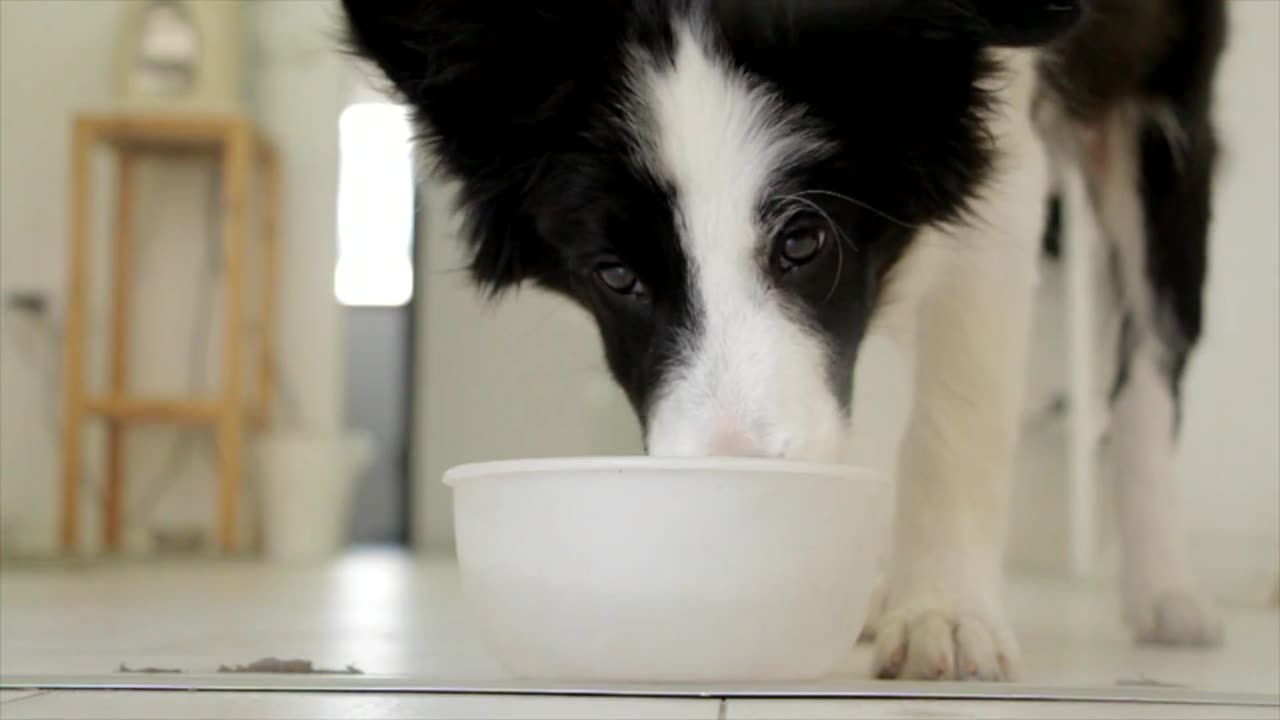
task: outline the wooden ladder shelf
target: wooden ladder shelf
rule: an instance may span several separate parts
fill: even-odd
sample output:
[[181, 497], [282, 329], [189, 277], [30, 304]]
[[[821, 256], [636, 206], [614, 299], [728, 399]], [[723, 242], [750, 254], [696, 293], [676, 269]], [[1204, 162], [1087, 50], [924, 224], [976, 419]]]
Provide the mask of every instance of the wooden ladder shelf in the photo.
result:
[[[60, 541], [63, 552], [75, 552], [79, 547], [82, 480], [82, 427], [87, 417], [101, 417], [107, 421], [107, 457], [103, 520], [103, 547], [108, 551], [120, 550], [124, 535], [124, 432], [130, 422], [209, 426], [215, 433], [217, 449], [217, 536], [220, 549], [229, 553], [237, 549], [246, 424], [263, 425], [269, 416], [272, 397], [274, 311], [279, 249], [278, 234], [280, 191], [277, 155], [248, 119], [237, 115], [141, 114], [84, 114], [75, 119], [72, 151], [69, 297], [63, 363], [62, 454]], [[135, 161], [145, 154], [212, 153], [222, 165], [224, 327], [220, 387], [209, 397], [142, 397], [129, 393], [130, 294], [135, 194]], [[86, 389], [85, 368], [91, 216], [91, 156], [101, 144], [115, 151], [117, 169], [113, 237], [110, 245], [112, 279], [109, 389], [93, 396]], [[247, 369], [243, 354], [245, 329], [246, 258], [251, 219], [252, 191], [261, 178], [263, 256], [260, 334], [255, 368]], [[252, 397], [245, 402], [246, 374], [256, 374]]]

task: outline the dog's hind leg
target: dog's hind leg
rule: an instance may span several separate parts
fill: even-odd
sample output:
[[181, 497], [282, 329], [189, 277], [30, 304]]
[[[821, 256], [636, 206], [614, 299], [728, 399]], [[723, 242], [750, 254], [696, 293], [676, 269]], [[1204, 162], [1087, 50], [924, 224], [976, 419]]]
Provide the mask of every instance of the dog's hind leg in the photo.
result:
[[1082, 133], [1081, 160], [1098, 220], [1110, 257], [1122, 330], [1118, 339], [1116, 371], [1110, 388], [1111, 422], [1106, 452], [1118, 519], [1122, 581], [1127, 618], [1139, 641], [1178, 645], [1213, 645], [1221, 640], [1221, 627], [1197, 591], [1187, 560], [1174, 474], [1174, 455], [1180, 415], [1180, 386], [1187, 360], [1200, 334], [1214, 148], [1213, 134], [1206, 119], [1169, 110], [1131, 107], [1110, 112], [1101, 123]]

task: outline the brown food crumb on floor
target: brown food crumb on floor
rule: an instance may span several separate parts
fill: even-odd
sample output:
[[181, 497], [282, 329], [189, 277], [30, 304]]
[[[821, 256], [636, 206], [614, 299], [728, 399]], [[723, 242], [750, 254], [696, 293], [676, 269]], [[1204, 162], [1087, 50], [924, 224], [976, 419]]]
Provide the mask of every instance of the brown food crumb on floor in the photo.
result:
[[293, 659], [287, 660], [271, 657], [267, 657], [245, 665], [237, 665], [233, 666], [219, 665], [217, 672], [222, 673], [268, 673], [291, 674], [334, 674], [357, 675], [364, 673], [353, 665], [348, 665], [345, 669], [339, 670], [316, 668], [310, 660]]
[[138, 668], [131, 668], [121, 662], [116, 671], [117, 673], [134, 674], [179, 674], [183, 672], [181, 669], [173, 668], [146, 667]]

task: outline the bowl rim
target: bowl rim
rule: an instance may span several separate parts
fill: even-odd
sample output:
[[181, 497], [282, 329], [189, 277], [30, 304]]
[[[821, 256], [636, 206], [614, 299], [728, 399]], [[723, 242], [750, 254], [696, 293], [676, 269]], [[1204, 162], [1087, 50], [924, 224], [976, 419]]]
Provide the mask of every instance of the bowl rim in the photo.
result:
[[579, 456], [575, 457], [550, 457], [515, 459], [468, 463], [451, 467], [443, 474], [442, 482], [451, 488], [461, 482], [497, 476], [504, 476], [564, 472], [634, 470], [688, 472], [713, 472], [728, 471], [757, 474], [821, 476], [853, 479], [863, 482], [884, 483], [885, 479], [876, 471], [870, 468], [848, 464], [816, 463], [767, 458], [725, 457], [598, 456]]

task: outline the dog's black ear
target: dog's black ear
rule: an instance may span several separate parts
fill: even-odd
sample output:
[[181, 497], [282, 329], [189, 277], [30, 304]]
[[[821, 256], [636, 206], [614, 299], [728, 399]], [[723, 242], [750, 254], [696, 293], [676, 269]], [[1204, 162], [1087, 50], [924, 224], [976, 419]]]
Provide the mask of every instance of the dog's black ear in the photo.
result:
[[974, 15], [978, 22], [977, 28], [982, 38], [991, 45], [1011, 47], [1024, 47], [1045, 45], [1057, 39], [1074, 28], [1083, 15], [1082, 0], [968, 0], [972, 3]]
[[915, 31], [917, 37], [969, 40], [987, 46], [1022, 47], [1043, 45], [1053, 41], [1074, 27], [1083, 14], [1082, 0], [711, 0], [715, 12], [732, 31], [768, 34], [761, 40], [773, 40], [779, 35], [804, 35], [820, 28], [830, 31], [854, 24], [885, 23], [886, 27]]
[[424, 145], [433, 150], [440, 171], [461, 182], [459, 204], [467, 220], [466, 240], [471, 244], [473, 277], [495, 291], [535, 275], [546, 262], [545, 251], [527, 211], [529, 190], [538, 183], [547, 159], [568, 147], [580, 133], [590, 95], [604, 78], [605, 55], [615, 51], [621, 18], [616, 0], [343, 0], [350, 46], [355, 53], [375, 62], [412, 110]]
[[[1083, 16], [1083, 0], [870, 0], [870, 4], [887, 16], [894, 18], [900, 26], [916, 24], [925, 35], [940, 38], [969, 40], [990, 47], [1030, 47], [1046, 45], [1070, 31]], [[830, 6], [840, 4], [842, 0], [801, 0]], [[845, 4], [854, 5], [858, 4], [843, 0]]]

